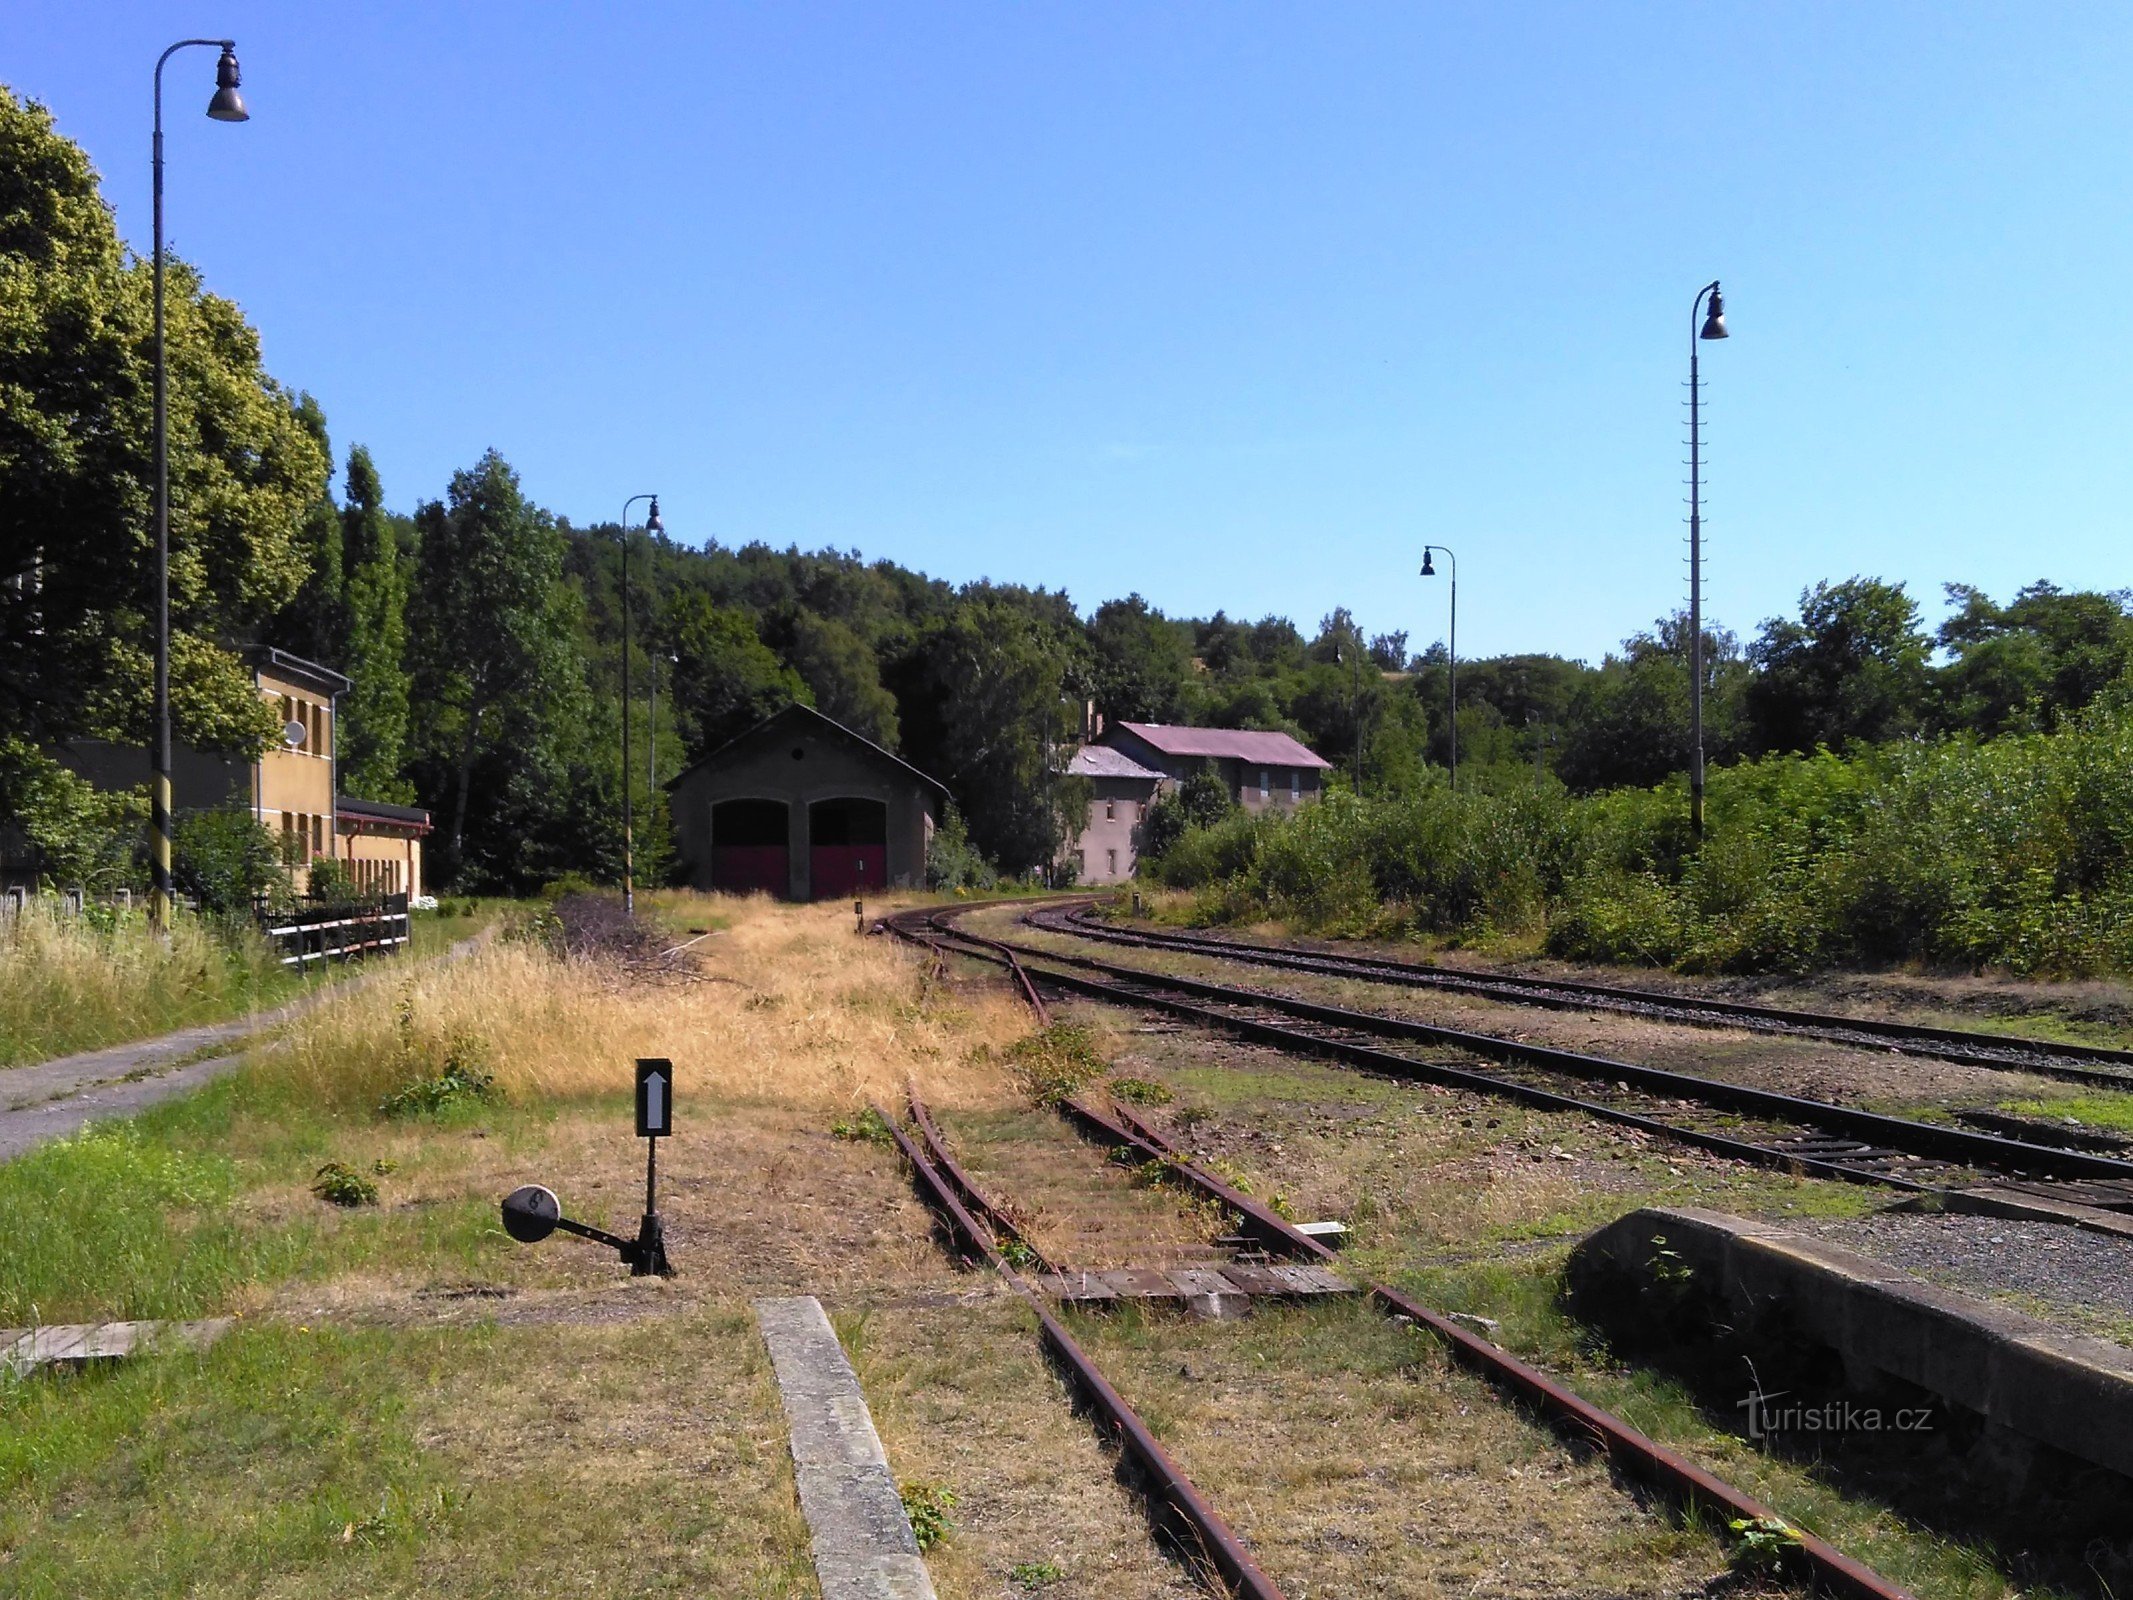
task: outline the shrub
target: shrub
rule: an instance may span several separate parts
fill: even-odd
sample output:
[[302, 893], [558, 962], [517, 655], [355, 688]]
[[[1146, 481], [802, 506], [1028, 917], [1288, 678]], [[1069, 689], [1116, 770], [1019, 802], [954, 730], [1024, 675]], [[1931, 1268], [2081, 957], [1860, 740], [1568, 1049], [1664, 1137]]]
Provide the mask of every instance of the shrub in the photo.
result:
[[65, 887], [82, 886], [93, 892], [145, 887], [147, 879], [141, 851], [149, 811], [145, 788], [120, 792], [99, 790], [17, 736], [0, 739], [0, 819], [20, 833], [37, 868], [48, 882]]
[[349, 1208], [379, 1204], [379, 1192], [376, 1182], [371, 1178], [338, 1161], [326, 1163], [318, 1169], [311, 1187], [316, 1196], [334, 1205]]
[[[197, 898], [204, 910], [228, 916], [248, 913], [256, 899], [286, 894], [287, 886], [275, 837], [245, 810], [229, 807], [178, 815], [173, 828], [173, 880], [180, 892]], [[321, 868], [336, 863], [320, 862], [313, 867], [314, 874]]]
[[2057, 733], [1895, 744], [1845, 755], [1773, 756], [1711, 771], [1704, 841], [1690, 838], [1683, 781], [1574, 799], [1557, 785], [1484, 768], [1456, 795], [1432, 780], [1404, 795], [1363, 799], [1338, 791], [1290, 816], [1231, 814], [1209, 825], [1189, 824], [1147, 870], [1164, 884], [1193, 891], [1192, 916], [1203, 923], [1279, 917], [1302, 930], [1350, 934], [1406, 928], [1459, 935], [1538, 927], [1551, 954], [1578, 959], [1664, 964], [1711, 972], [1803, 971], [1835, 963], [1919, 962], [2072, 975], [2133, 967], [2133, 712], [2103, 709]]
[[927, 859], [927, 887], [934, 890], [988, 892], [997, 887], [998, 873], [972, 842], [961, 814], [951, 805], [934, 831], [929, 843]]

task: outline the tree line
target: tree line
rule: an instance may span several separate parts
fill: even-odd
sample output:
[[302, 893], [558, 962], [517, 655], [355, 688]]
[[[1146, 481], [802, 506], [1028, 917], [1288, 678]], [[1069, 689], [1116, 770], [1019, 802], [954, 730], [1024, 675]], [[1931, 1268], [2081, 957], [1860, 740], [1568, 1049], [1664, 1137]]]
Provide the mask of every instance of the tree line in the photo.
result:
[[[726, 546], [630, 532], [635, 750], [620, 754], [623, 530], [573, 524], [532, 499], [505, 456], [492, 449], [398, 515], [363, 447], [334, 451], [323, 406], [263, 370], [257, 333], [182, 260], [170, 269], [173, 694], [177, 738], [201, 749], [259, 751], [276, 732], [242, 665], [246, 645], [270, 643], [348, 674], [338, 733], [344, 793], [430, 809], [434, 880], [466, 889], [524, 889], [565, 873], [618, 876], [623, 784], [631, 786], [648, 875], [668, 856], [660, 781], [784, 705], [810, 704], [946, 783], [974, 848], [1009, 872], [1052, 861], [1074, 821], [1075, 791], [1056, 772], [1085, 715], [1289, 730], [1376, 794], [1416, 793], [1450, 756], [1449, 665], [1441, 645], [1411, 652], [1407, 633], [1368, 634], [1341, 608], [1307, 632], [1289, 619], [1172, 618], [1133, 594], [1081, 614], [1065, 592], [988, 581], [957, 586], [854, 552]], [[46, 754], [67, 739], [147, 740], [152, 639], [149, 268], [125, 250], [88, 160], [41, 108], [0, 89], [0, 817], [76, 872], [130, 873], [137, 800], [85, 793]], [[1856, 578], [1816, 587], [1745, 646], [1723, 628], [1706, 630], [1707, 750], [1716, 761], [1958, 732], [1987, 736], [2055, 728], [2124, 677], [2133, 648], [2125, 597], [2030, 586], [2002, 606], [1974, 589], [1950, 589], [1953, 614], [1932, 633], [1902, 585]], [[1549, 778], [1582, 792], [1655, 784], [1685, 767], [1689, 675], [1686, 624], [1668, 617], [1595, 666], [1540, 653], [1458, 663], [1461, 766]]]

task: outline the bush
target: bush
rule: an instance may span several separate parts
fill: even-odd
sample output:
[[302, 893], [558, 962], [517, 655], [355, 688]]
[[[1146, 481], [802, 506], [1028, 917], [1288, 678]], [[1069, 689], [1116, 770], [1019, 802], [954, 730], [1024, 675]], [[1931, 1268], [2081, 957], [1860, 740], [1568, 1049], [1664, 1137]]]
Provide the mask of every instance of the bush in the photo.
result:
[[17, 736], [0, 739], [0, 826], [17, 830], [39, 872], [51, 884], [104, 893], [123, 888], [145, 888], [148, 880], [143, 847], [149, 809], [145, 788], [121, 792], [99, 790]]
[[308, 896], [313, 900], [336, 903], [344, 902], [357, 898], [353, 879], [346, 865], [338, 859], [325, 858], [313, 861], [308, 880]]
[[245, 810], [229, 808], [179, 814], [173, 828], [173, 881], [180, 892], [196, 898], [204, 911], [225, 915], [247, 914], [257, 898], [285, 896], [288, 888], [275, 838]]
[[1289, 816], [1232, 813], [1211, 824], [1189, 824], [1146, 870], [1164, 884], [1194, 891], [1194, 917], [1206, 922], [1280, 918], [1302, 930], [1347, 934], [1412, 930], [1464, 935], [1538, 928], [1551, 955], [1719, 972], [1798, 972], [1838, 963], [1911, 962], [2071, 975], [2133, 968], [2133, 714], [2112, 709], [2058, 733], [1901, 743], [1848, 755], [1774, 756], [1711, 771], [1703, 845], [1689, 837], [1683, 782], [1575, 798], [1555, 784], [1484, 770], [1456, 795], [1432, 781], [1403, 796], [1361, 799], [1339, 790]]
[[961, 814], [950, 804], [929, 841], [927, 861], [927, 888], [939, 891], [989, 892], [999, 884], [997, 871], [972, 842]]

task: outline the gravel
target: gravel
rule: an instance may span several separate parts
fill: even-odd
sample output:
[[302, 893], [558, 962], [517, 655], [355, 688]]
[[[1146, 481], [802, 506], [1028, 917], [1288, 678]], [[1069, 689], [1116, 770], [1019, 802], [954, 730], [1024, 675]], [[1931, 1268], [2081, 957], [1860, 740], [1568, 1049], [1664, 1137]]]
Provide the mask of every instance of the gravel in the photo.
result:
[[1884, 1213], [1864, 1218], [1802, 1220], [1795, 1227], [1884, 1262], [1941, 1286], [2004, 1302], [2067, 1330], [2133, 1345], [2133, 1239], [2095, 1233], [2062, 1225], [1973, 1216]]

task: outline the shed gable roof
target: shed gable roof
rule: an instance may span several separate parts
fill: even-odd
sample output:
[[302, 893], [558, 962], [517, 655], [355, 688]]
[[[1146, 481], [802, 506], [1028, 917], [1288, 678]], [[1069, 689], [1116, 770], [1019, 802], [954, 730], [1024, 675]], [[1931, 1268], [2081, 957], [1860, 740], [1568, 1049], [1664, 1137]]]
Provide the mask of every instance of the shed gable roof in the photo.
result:
[[944, 784], [884, 748], [811, 707], [796, 702], [766, 718], [707, 753], [665, 783], [662, 787], [672, 790], [699, 770], [715, 763], [722, 757], [782, 722], [810, 719], [904, 771], [945, 797], [949, 792]]

